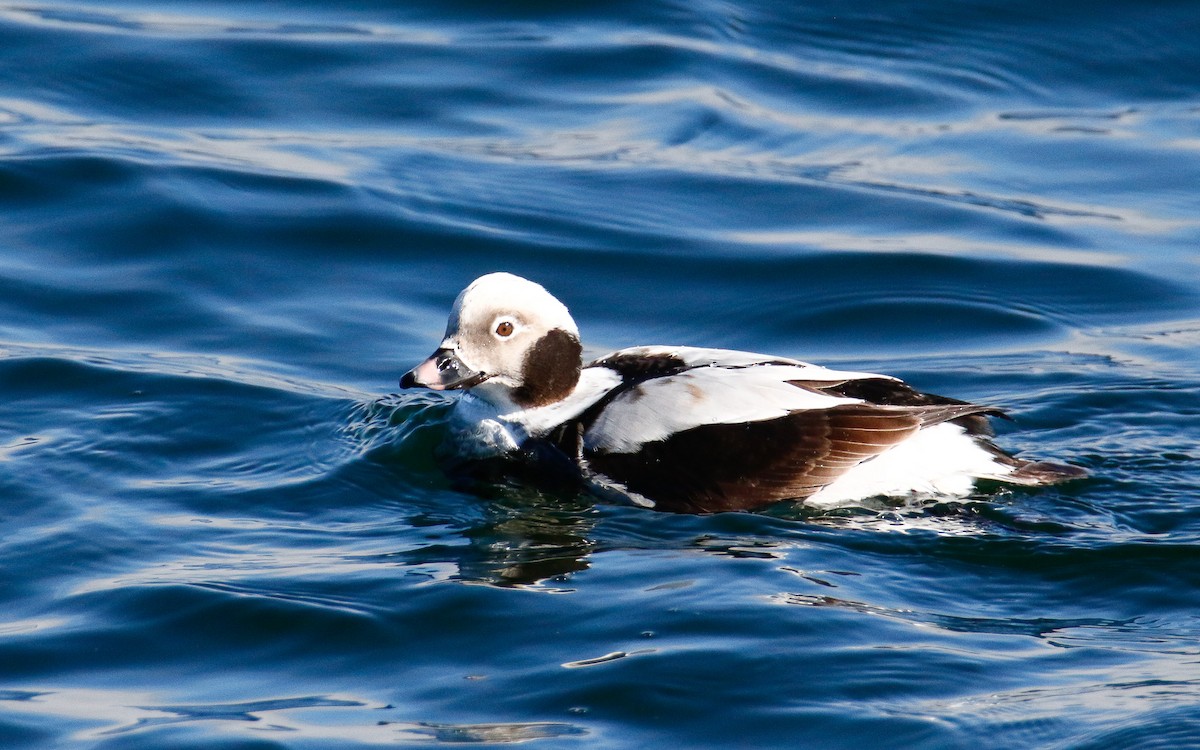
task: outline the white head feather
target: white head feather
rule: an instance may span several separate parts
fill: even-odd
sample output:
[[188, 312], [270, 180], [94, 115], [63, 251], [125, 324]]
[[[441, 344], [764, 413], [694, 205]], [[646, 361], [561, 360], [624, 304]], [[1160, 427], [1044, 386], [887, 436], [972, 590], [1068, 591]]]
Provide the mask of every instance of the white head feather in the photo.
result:
[[467, 368], [487, 375], [487, 380], [474, 388], [475, 393], [486, 400], [501, 404], [512, 400], [512, 390], [527, 384], [524, 370], [530, 350], [554, 330], [567, 332], [578, 342], [578, 328], [566, 307], [539, 284], [509, 273], [497, 272], [479, 277], [459, 294], [452, 309], [441, 346], [454, 352]]

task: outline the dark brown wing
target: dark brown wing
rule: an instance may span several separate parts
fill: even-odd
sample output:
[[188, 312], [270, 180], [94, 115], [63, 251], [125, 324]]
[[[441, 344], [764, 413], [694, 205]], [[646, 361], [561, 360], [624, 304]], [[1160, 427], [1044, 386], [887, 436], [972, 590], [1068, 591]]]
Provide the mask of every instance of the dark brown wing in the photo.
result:
[[[971, 405], [964, 401], [919, 391], [901, 381], [882, 377], [871, 377], [854, 379], [835, 383], [805, 382], [795, 383], [800, 387], [840, 396], [862, 400], [870, 404], [893, 406], [908, 406]], [[966, 428], [970, 434], [990, 436], [994, 434], [985, 414], [1009, 419], [1002, 411], [993, 408], [985, 411], [971, 413], [954, 421]]]
[[617, 352], [593, 361], [587, 367], [604, 367], [616, 371], [625, 383], [632, 383], [654, 378], [677, 374], [690, 368], [682, 358], [666, 353], [650, 354]]
[[590, 453], [585, 456], [591, 468], [655, 502], [660, 509], [679, 512], [709, 512], [756, 508], [784, 499], [805, 499], [864, 461], [883, 452], [914, 434], [922, 425], [953, 420], [987, 411], [987, 407], [959, 404], [906, 407], [882, 407], [865, 404], [848, 404], [827, 409], [798, 411], [777, 419], [737, 424], [708, 424], [685, 430], [661, 441], [643, 444], [637, 453]]

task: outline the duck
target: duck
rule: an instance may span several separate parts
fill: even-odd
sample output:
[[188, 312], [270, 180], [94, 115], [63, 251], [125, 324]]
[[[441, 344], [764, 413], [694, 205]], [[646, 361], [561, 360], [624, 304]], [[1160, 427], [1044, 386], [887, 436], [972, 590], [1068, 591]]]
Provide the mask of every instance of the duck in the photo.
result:
[[827, 368], [793, 359], [725, 349], [665, 345], [624, 348], [585, 363], [579, 330], [567, 307], [538, 283], [510, 273], [496, 271], [475, 279], [455, 299], [441, 343], [433, 354], [400, 377], [400, 387], [461, 392], [451, 409], [449, 439], [460, 462], [502, 460], [556, 473], [565, 465], [582, 490], [655, 510], [694, 514], [756, 510], [787, 501], [823, 508], [853, 505], [875, 497], [964, 498], [983, 480], [1025, 486], [1052, 485], [1086, 476], [1086, 471], [1071, 465], [1018, 458], [995, 444], [990, 418], [1008, 418], [1001, 409], [922, 392], [892, 376]]

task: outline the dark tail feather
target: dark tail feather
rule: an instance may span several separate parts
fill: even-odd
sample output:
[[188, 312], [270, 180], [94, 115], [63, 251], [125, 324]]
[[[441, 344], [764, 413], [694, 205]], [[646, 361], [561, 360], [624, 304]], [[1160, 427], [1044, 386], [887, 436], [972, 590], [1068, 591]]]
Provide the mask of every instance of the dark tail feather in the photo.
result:
[[1055, 484], [1084, 478], [1088, 476], [1088, 472], [1079, 467], [1058, 463], [1042, 461], [1022, 461], [1018, 460], [1017, 467], [1013, 472], [1003, 477], [1003, 481], [1018, 485], [1033, 486]]

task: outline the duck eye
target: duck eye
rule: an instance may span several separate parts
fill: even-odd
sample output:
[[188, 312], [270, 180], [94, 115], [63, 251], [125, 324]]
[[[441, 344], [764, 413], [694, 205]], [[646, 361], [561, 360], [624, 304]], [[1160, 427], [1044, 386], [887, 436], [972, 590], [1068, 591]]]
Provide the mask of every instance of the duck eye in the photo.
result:
[[501, 337], [509, 337], [514, 331], [514, 327], [511, 321], [504, 320], [504, 321], [499, 322], [495, 329], [496, 334]]

